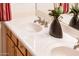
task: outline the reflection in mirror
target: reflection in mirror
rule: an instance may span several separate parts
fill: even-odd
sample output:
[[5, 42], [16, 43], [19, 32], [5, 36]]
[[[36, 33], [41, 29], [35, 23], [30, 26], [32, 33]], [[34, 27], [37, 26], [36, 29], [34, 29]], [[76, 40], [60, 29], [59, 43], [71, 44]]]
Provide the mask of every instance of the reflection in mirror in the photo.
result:
[[[69, 14], [69, 13], [71, 10], [72, 6], [78, 8], [79, 8], [79, 4], [77, 3], [38, 3], [35, 5], [36, 7], [35, 6], [36, 10], [36, 15], [41, 17], [42, 18], [46, 18], [44, 19], [50, 23], [51, 22], [51, 18], [49, 17], [48, 16], [49, 11], [47, 10], [52, 10], [57, 7], [61, 6], [62, 11], [63, 9], [63, 14], [59, 15], [63, 17], [61, 20], [61, 22], [65, 23], [64, 24], [69, 26], [71, 24], [69, 23], [75, 23], [76, 21], [77, 27], [78, 29], [79, 27], [79, 21], [77, 17], [74, 18], [77, 18], [77, 21], [73, 20], [75, 21], [71, 22], [71, 21], [73, 17], [74, 14], [73, 13]], [[71, 27], [75, 29], [77, 28], [70, 26]], [[78, 10], [78, 12], [79, 12], [79, 11]]]
[[[79, 4], [77, 3], [68, 3], [68, 5], [64, 5], [63, 9], [64, 11], [64, 15], [63, 13], [62, 15], [63, 19], [61, 21], [65, 23], [67, 25], [68, 25], [73, 28], [79, 30], [79, 19], [78, 14], [79, 16]], [[66, 3], [62, 3], [61, 6], [64, 4]], [[67, 13], [65, 13], [66, 12], [67, 10]]]
[[79, 21], [78, 16], [79, 12], [78, 3], [76, 3], [75, 6], [72, 6], [71, 11], [68, 13], [73, 13], [73, 16], [69, 24], [70, 26], [75, 28], [79, 30]]

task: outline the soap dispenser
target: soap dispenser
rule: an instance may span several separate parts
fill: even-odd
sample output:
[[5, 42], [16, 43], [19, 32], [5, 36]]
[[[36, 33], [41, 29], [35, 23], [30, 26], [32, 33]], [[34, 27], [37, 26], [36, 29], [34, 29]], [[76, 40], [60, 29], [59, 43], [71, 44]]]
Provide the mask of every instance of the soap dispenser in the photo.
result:
[[49, 33], [50, 35], [56, 38], [62, 38], [63, 36], [62, 29], [59, 21], [58, 18], [62, 12], [61, 11], [59, 8], [54, 9], [56, 10], [51, 10], [51, 14], [50, 12], [49, 15], [55, 18], [53, 19], [52, 17], [53, 20], [50, 26]]

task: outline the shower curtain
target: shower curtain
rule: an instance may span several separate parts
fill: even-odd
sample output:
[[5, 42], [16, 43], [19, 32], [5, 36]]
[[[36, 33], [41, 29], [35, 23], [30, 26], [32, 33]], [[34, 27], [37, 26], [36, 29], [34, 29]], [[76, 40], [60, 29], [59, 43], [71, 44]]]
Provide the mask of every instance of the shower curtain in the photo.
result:
[[62, 6], [64, 14], [65, 12], [66, 14], [69, 10], [69, 3], [60, 3], [60, 6]]
[[0, 21], [7, 21], [11, 20], [11, 12], [10, 3], [0, 3]]
[[69, 3], [54, 3], [54, 8], [61, 6], [62, 7], [63, 13], [67, 13], [69, 10]]

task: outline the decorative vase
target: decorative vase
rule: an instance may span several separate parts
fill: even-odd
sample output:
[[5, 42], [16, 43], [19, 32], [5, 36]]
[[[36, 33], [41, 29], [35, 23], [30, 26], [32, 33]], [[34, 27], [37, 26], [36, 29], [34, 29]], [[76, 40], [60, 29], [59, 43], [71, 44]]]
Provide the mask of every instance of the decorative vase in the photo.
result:
[[79, 29], [79, 25], [78, 14], [74, 14], [74, 15], [71, 20], [69, 24], [69, 26], [73, 27], [74, 28]]
[[61, 26], [58, 20], [58, 17], [54, 16], [54, 19], [50, 26], [50, 29], [49, 34], [54, 37], [57, 38], [62, 38], [62, 31]]

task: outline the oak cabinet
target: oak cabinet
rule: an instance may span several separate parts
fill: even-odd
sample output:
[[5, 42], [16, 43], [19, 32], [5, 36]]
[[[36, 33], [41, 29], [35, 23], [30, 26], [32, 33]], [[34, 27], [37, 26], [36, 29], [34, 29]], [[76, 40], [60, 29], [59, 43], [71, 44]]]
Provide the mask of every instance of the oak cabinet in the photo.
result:
[[15, 46], [18, 46], [18, 38], [14, 35], [12, 33], [11, 38], [11, 40], [14, 42]]
[[18, 47], [25, 57], [27, 54], [27, 49], [23, 46], [21, 42], [19, 40], [18, 45]]
[[10, 56], [14, 56], [15, 52], [14, 54], [15, 46], [9, 37], [7, 35], [7, 45], [6, 43], [7, 47], [7, 55]]
[[32, 55], [28, 50], [27, 55], [28, 56], [32, 56]]
[[15, 47], [15, 56], [23, 56], [23, 54], [19, 51], [17, 47]]
[[19, 40], [11, 31], [4, 23], [6, 37], [6, 44], [7, 50], [6, 51], [8, 56], [32, 56], [30, 52], [25, 48], [21, 41], [19, 41]]

